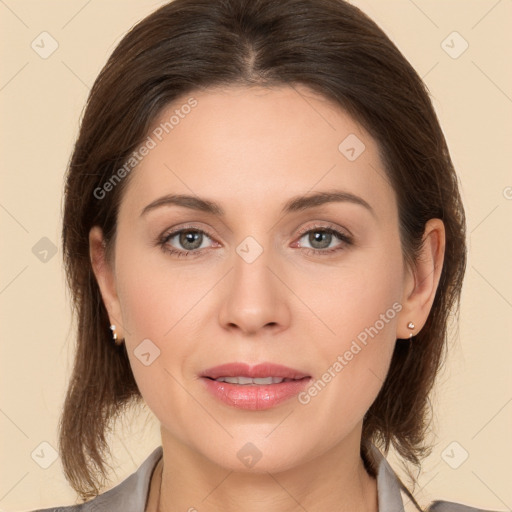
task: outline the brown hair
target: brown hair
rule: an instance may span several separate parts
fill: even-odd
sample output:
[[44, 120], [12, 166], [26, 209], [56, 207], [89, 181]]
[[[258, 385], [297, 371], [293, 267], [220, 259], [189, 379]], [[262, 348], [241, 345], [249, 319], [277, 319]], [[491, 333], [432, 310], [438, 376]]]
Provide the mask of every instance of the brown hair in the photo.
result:
[[411, 342], [397, 341], [387, 379], [364, 419], [361, 452], [366, 461], [370, 459], [367, 446], [370, 441], [387, 451], [392, 444], [405, 461], [418, 466], [429, 449], [425, 442], [430, 416], [429, 394], [444, 356], [450, 312], [458, 312], [462, 282], [466, 264], [465, 218], [453, 165], [426, 86], [402, 54], [378, 26], [357, 8], [341, 0], [177, 0], [165, 5], [133, 27], [117, 46], [92, 87], [66, 178], [62, 240], [64, 259], [78, 323], [76, 357], [60, 423], [60, 451], [66, 478], [84, 500], [101, 492], [100, 475], [105, 477], [106, 430], [127, 406], [143, 401], [134, 379], [124, 345], [116, 346], [112, 341], [108, 317], [90, 263], [88, 237], [91, 227], [100, 225], [106, 238], [108, 254], [112, 254], [118, 208], [130, 175], [120, 181], [103, 200], [95, 192], [111, 179], [147, 135], [152, 123], [165, 106], [194, 91], [214, 86], [247, 85], [272, 86], [302, 84], [334, 102], [356, 119], [376, 140], [398, 202], [400, 235], [405, 262], [412, 264], [418, 255], [426, 222], [432, 218], [442, 219], [446, 229], [446, 253], [439, 285], [427, 323]]

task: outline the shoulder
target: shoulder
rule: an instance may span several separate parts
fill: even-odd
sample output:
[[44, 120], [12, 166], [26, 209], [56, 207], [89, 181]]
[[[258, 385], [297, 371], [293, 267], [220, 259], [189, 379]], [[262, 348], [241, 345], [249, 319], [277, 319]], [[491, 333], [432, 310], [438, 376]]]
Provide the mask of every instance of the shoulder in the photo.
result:
[[427, 510], [427, 512], [498, 512], [487, 509], [476, 508], [458, 503], [449, 501], [437, 500], [433, 501]]
[[[379, 512], [393, 512], [409, 510], [417, 510], [410, 498], [410, 493], [393, 469], [387, 460], [385, 456], [374, 444], [370, 444], [368, 455], [370, 455], [369, 465], [374, 471], [376, 475], [378, 490], [378, 508]], [[423, 510], [426, 512], [498, 512], [493, 510], [477, 508], [450, 501], [440, 500], [436, 500]]]
[[34, 510], [30, 512], [138, 512], [144, 510], [149, 491], [149, 486], [152, 474], [163, 453], [162, 447], [159, 446], [151, 453], [135, 472], [113, 488], [106, 492], [85, 503], [74, 505], [49, 508]]

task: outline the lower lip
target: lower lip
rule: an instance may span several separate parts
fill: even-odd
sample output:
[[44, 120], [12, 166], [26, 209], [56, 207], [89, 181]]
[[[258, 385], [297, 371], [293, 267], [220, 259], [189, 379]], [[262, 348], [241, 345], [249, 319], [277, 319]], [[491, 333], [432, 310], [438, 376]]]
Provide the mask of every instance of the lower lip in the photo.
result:
[[236, 408], [251, 410], [263, 410], [271, 408], [299, 394], [308, 384], [312, 378], [308, 377], [303, 379], [267, 385], [242, 385], [220, 382], [207, 378], [202, 378], [209, 392], [223, 402]]

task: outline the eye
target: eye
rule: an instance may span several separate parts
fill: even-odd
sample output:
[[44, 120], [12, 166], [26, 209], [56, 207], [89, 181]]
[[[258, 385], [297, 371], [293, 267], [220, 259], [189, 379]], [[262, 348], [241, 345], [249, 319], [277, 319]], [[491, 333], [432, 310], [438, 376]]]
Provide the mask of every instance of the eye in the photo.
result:
[[[306, 243], [310, 244], [313, 247], [304, 247], [301, 243], [300, 248], [308, 253], [309, 252], [316, 254], [330, 254], [344, 249], [348, 245], [352, 245], [353, 242], [351, 237], [339, 231], [331, 226], [322, 226], [318, 225], [301, 232], [300, 240], [305, 239]], [[333, 248], [332, 243], [336, 243]]]
[[[164, 252], [180, 257], [193, 257], [201, 255], [208, 247], [213, 245], [207, 241], [213, 241], [213, 236], [201, 229], [192, 226], [188, 226], [183, 228], [166, 233], [159, 239], [158, 244]], [[298, 246], [296, 241], [292, 246], [300, 249], [301, 251], [317, 255], [328, 255], [344, 249], [348, 246], [353, 244], [352, 237], [339, 231], [330, 225], [324, 226], [320, 225], [316, 225], [312, 228], [310, 227], [301, 231], [299, 240], [305, 239], [305, 242], [300, 243]], [[305, 247], [303, 243], [311, 244], [311, 247]], [[221, 245], [214, 241], [217, 247]]]
[[204, 244], [207, 239], [211, 240], [211, 236], [207, 232], [194, 227], [188, 227], [173, 231], [164, 235], [158, 243], [165, 252], [179, 256], [187, 256], [191, 253], [195, 253], [200, 254], [205, 247], [208, 247], [208, 243]]

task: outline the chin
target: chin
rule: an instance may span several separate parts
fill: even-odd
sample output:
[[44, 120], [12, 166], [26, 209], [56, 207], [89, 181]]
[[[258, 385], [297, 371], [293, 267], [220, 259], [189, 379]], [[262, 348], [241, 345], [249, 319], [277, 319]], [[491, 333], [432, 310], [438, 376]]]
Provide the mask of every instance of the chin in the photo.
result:
[[[262, 436], [255, 435], [253, 436], [237, 436], [236, 438], [227, 440], [223, 443], [217, 443], [206, 446], [198, 446], [197, 450], [214, 464], [228, 470], [240, 473], [262, 474], [282, 472], [293, 468], [304, 462], [305, 448], [304, 441], [292, 442], [288, 437], [288, 444], [283, 443], [281, 439], [271, 440]], [[300, 451], [297, 446], [301, 447]]]

